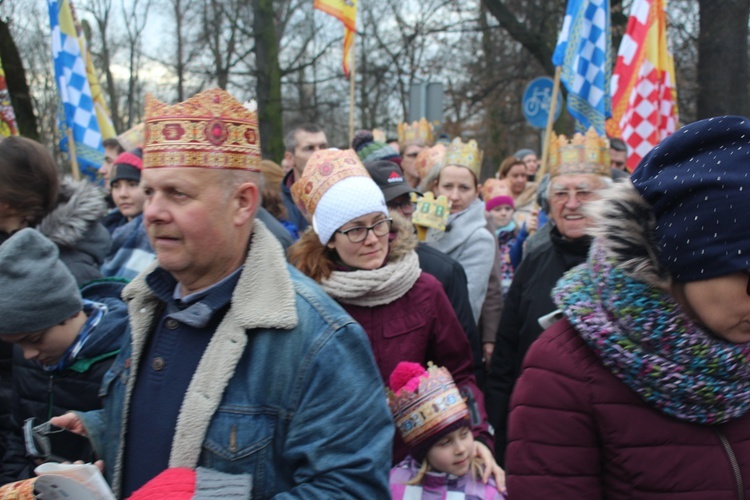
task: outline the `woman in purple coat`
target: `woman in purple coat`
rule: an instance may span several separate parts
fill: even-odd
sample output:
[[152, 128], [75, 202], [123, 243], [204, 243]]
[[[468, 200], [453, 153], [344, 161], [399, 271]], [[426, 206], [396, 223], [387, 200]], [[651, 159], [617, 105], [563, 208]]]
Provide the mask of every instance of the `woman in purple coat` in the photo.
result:
[[510, 498], [586, 498], [733, 499], [750, 497], [750, 271], [750, 219], [747, 215], [750, 186], [750, 121], [740, 117], [723, 117], [697, 122], [680, 129], [649, 153], [632, 176], [632, 182], [617, 184], [586, 208], [594, 220], [593, 241], [587, 263], [568, 272], [558, 283], [552, 295], [564, 317], [548, 329], [529, 350], [512, 397], [506, 465]]
[[[388, 212], [382, 193], [352, 151], [328, 150], [317, 152], [310, 158], [303, 175], [291, 189], [295, 200], [311, 220], [311, 227], [289, 251], [290, 261], [303, 272], [314, 279], [356, 320], [362, 325], [370, 340], [381, 375], [385, 381], [398, 363], [404, 361], [426, 364], [428, 359], [447, 368], [475, 411], [473, 430], [480, 442], [488, 472], [499, 470], [491, 456], [491, 437], [489, 433], [482, 393], [477, 387], [473, 371], [473, 356], [467, 339], [439, 282], [431, 276], [421, 272], [415, 249], [417, 242], [410, 222]], [[408, 453], [402, 440], [396, 439], [393, 461], [398, 462]]]

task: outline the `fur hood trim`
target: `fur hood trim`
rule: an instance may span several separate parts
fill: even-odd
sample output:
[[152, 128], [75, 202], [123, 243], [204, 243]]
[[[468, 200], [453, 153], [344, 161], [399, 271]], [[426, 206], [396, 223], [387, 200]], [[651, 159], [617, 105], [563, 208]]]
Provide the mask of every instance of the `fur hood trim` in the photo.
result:
[[671, 284], [671, 275], [659, 262], [659, 252], [655, 231], [656, 221], [650, 205], [640, 195], [630, 181], [616, 183], [601, 191], [601, 199], [589, 203], [584, 210], [594, 223], [588, 232], [599, 241], [609, 256], [614, 257], [617, 266], [634, 279], [659, 288], [667, 290]]
[[44, 235], [59, 246], [71, 248], [77, 246], [78, 242], [82, 240], [92, 224], [96, 222], [107, 213], [107, 206], [102, 191], [94, 185], [86, 180], [76, 181], [69, 177], [65, 177], [61, 181], [59, 201], [56, 207], [40, 223], [36, 228]]
[[394, 240], [390, 242], [389, 260], [397, 261], [401, 259], [407, 254], [416, 249], [418, 242], [415, 228], [410, 220], [404, 217], [395, 211], [390, 211], [389, 216], [393, 219], [392, 232], [396, 235]]

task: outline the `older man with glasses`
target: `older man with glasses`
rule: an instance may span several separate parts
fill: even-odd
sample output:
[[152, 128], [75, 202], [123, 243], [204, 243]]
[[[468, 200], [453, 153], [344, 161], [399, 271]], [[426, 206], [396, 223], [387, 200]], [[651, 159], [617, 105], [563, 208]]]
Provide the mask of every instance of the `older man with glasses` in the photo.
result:
[[516, 271], [506, 299], [488, 375], [487, 392], [487, 409], [495, 432], [497, 461], [502, 464], [506, 441], [506, 426], [510, 397], [526, 351], [544, 330], [539, 320], [556, 310], [549, 293], [557, 281], [567, 270], [585, 261], [591, 241], [585, 232], [590, 222], [583, 209], [586, 204], [599, 197], [596, 191], [612, 183], [607, 153], [607, 142], [590, 129], [585, 138], [578, 133], [569, 143], [561, 146], [556, 137], [551, 140], [549, 199], [551, 223], [550, 230], [538, 236], [546, 238], [525, 254], [522, 262]]

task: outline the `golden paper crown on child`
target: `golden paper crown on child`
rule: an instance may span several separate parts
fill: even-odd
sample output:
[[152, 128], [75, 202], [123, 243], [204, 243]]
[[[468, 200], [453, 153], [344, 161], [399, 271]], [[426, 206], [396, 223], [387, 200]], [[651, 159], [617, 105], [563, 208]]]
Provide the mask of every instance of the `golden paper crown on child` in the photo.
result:
[[598, 135], [592, 126], [584, 135], [577, 133], [570, 140], [564, 135], [558, 136], [552, 133], [549, 152], [549, 172], [550, 178], [560, 175], [569, 174], [592, 174], [611, 177], [611, 172], [609, 156], [609, 145], [607, 139]]
[[437, 164], [441, 164], [445, 156], [446, 149], [445, 145], [439, 143], [429, 148], [425, 148], [420, 151], [416, 159], [416, 167], [420, 178], [424, 179], [432, 168]]
[[443, 165], [446, 166], [452, 165], [465, 167], [472, 171], [478, 181], [480, 177], [483, 154], [475, 140], [471, 140], [466, 143], [462, 142], [460, 138], [454, 138], [447, 149], [443, 161]]
[[[445, 231], [448, 218], [450, 214], [451, 203], [446, 197], [442, 195], [435, 199], [433, 192], [428, 192], [423, 196], [418, 198], [416, 209], [412, 215], [412, 222], [418, 229], [423, 228], [432, 228], [441, 231]], [[420, 241], [425, 241], [421, 237]]]
[[146, 94], [145, 113], [145, 125], [144, 168], [181, 167], [192, 167], [222, 169], [236, 169], [257, 171], [261, 157], [255, 101], [243, 105], [225, 91], [217, 88], [202, 92], [181, 103], [170, 105], [159, 101], [150, 94]]
[[481, 187], [480, 191], [482, 195], [482, 200], [487, 201], [496, 196], [512, 196], [510, 189], [506, 181], [494, 178], [490, 178], [485, 180]]
[[403, 153], [403, 148], [412, 143], [414, 143], [426, 146], [431, 146], [434, 142], [434, 129], [431, 123], [429, 123], [424, 117], [417, 121], [413, 122], [411, 125], [405, 122], [398, 124], [398, 141]]
[[[417, 380], [411, 381], [394, 393], [391, 389], [387, 389], [388, 402], [396, 425], [406, 445], [410, 447], [414, 447], [459, 421], [466, 420], [467, 426], [470, 417], [468, 408], [456, 385], [449, 371], [443, 367], [438, 367], [430, 362], [426, 371], [423, 375], [419, 376], [418, 385], [414, 391], [413, 383]], [[404, 364], [400, 363], [394, 371], [401, 369]]]
[[312, 218], [318, 203], [328, 189], [342, 179], [355, 176], [371, 177], [355, 152], [351, 149], [346, 150], [328, 149], [317, 151], [311, 155], [301, 177], [291, 186], [291, 193], [295, 203], [308, 220]]

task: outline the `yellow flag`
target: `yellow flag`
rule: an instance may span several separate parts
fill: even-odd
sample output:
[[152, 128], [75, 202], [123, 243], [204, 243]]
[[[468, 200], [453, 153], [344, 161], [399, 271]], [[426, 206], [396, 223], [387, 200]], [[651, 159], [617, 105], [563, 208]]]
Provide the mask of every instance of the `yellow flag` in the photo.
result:
[[99, 127], [103, 139], [111, 138], [116, 136], [116, 132], [112, 123], [109, 110], [104, 98], [103, 92], [98, 79], [96, 73], [83, 31], [76, 15], [72, 2], [71, 1], [70, 7], [75, 33], [80, 48], [80, 52], [85, 59], [86, 65], [86, 72], [89, 85]]
[[349, 77], [349, 67], [351, 48], [354, 42], [354, 37], [356, 30], [356, 22], [357, 0], [314, 0], [314, 8], [322, 11], [340, 20], [344, 25], [345, 31], [344, 36], [343, 63], [344, 73]]

